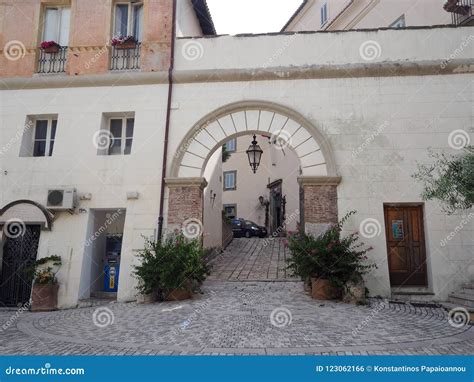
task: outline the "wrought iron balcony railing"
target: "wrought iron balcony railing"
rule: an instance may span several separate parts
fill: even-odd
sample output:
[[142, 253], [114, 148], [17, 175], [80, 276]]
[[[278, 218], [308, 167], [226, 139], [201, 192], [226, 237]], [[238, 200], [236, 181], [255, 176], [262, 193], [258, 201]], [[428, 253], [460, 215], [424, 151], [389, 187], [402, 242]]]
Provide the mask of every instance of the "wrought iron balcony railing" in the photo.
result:
[[38, 64], [37, 72], [45, 74], [60, 73], [64, 73], [66, 70], [67, 54], [68, 46], [60, 46], [56, 52], [49, 53], [42, 49], [39, 49]]
[[141, 43], [137, 43], [130, 47], [116, 46], [112, 46], [110, 62], [110, 70], [114, 71], [127, 70], [135, 70], [140, 69], [141, 61]]
[[452, 23], [455, 25], [461, 25], [470, 24], [474, 22], [473, 11], [474, 4], [474, 0], [449, 0], [444, 7], [446, 11], [451, 12], [452, 16]]

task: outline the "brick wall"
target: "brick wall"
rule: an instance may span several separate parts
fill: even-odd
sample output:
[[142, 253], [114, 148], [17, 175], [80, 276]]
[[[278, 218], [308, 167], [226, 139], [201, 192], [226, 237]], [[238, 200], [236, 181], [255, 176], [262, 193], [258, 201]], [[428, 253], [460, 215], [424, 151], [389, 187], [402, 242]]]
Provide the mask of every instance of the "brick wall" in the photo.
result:
[[304, 188], [304, 215], [305, 223], [314, 223], [318, 224], [333, 223], [337, 223], [338, 219], [337, 202], [337, 186], [333, 185], [306, 185]]
[[190, 186], [170, 187], [169, 196], [168, 219], [168, 226], [180, 226], [185, 221], [190, 218], [197, 219], [202, 222], [203, 220], [203, 192], [201, 187], [196, 185], [197, 186]]
[[[42, 21], [45, 5], [71, 5], [70, 36], [67, 55], [66, 75], [75, 75], [103, 74], [109, 71], [110, 40], [113, 36], [113, 8], [116, 1], [108, 0], [101, 1], [93, 0], [68, 1], [64, 0], [51, 1], [39, 0], [27, 0], [20, 2], [16, 0], [4, 0], [0, 5], [0, 77], [31, 77], [36, 73], [39, 48], [42, 39], [43, 27]], [[172, 25], [172, 0], [144, 0], [144, 33], [141, 50], [141, 71], [147, 72], [167, 70], [169, 66]], [[22, 51], [18, 59], [8, 59], [5, 48], [11, 42]]]

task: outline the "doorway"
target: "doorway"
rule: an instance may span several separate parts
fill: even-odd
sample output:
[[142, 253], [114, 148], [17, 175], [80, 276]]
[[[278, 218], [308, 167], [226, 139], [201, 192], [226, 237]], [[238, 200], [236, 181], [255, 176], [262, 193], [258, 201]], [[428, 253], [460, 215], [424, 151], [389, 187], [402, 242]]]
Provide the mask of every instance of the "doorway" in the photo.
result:
[[40, 225], [27, 225], [22, 227], [22, 233], [14, 237], [6, 237], [3, 248], [3, 255], [0, 272], [0, 306], [14, 307], [23, 305], [29, 302], [31, 294], [32, 282], [27, 276], [25, 270], [29, 267], [36, 261], [40, 235], [41, 229]]
[[384, 206], [385, 223], [386, 231], [388, 259], [391, 286], [427, 286], [427, 278], [426, 255], [423, 214], [423, 205], [401, 205], [391, 204]]

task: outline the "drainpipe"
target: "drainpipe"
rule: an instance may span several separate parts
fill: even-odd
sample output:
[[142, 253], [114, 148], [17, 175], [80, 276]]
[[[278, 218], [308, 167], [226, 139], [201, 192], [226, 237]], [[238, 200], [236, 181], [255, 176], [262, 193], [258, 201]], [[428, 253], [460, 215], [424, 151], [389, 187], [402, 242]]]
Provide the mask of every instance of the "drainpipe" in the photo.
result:
[[171, 107], [173, 88], [173, 79], [175, 51], [176, 29], [177, 7], [177, 0], [173, 0], [172, 29], [170, 53], [170, 64], [168, 72], [168, 96], [166, 118], [165, 132], [163, 150], [161, 186], [160, 202], [158, 224], [158, 241], [161, 241], [163, 234], [163, 226], [164, 220], [163, 213], [164, 209], [165, 187], [165, 182], [167, 167], [168, 144], [171, 112]]

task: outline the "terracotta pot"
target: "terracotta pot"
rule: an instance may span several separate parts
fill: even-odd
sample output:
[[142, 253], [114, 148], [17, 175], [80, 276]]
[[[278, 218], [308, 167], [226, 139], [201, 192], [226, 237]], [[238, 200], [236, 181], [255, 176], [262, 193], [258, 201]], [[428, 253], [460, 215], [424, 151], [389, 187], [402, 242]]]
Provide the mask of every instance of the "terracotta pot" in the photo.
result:
[[189, 289], [183, 288], [179, 288], [172, 291], [166, 296], [165, 300], [168, 301], [178, 301], [190, 299], [192, 298], [192, 293]]
[[311, 295], [313, 299], [322, 300], [330, 300], [337, 299], [340, 295], [338, 288], [334, 287], [327, 279], [315, 278], [311, 278], [312, 286]]
[[151, 293], [149, 294], [138, 294], [137, 297], [137, 303], [140, 304], [150, 304], [156, 302], [156, 295], [155, 293]]
[[122, 44], [118, 44], [114, 46], [118, 49], [135, 49], [137, 45], [136, 43], [124, 43]]
[[52, 311], [57, 310], [57, 305], [59, 284], [44, 284], [46, 285], [38, 284], [33, 284], [32, 293], [32, 300], [31, 311], [37, 311], [35, 312], [44, 311]]
[[52, 47], [45, 48], [43, 49], [45, 53], [50, 53], [55, 54], [53, 53], [58, 53], [60, 48], [59, 46], [50, 46]]

